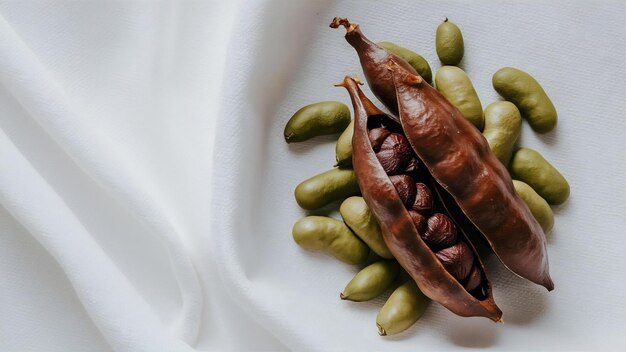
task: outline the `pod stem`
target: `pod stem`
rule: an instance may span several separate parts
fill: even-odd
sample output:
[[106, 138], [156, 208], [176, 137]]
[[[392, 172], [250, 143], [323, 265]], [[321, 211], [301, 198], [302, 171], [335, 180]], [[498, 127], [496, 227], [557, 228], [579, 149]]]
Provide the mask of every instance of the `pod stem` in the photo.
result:
[[347, 33], [349, 33], [355, 30], [358, 26], [358, 24], [354, 23], [350, 23], [348, 19], [347, 18], [335, 17], [331, 22], [329, 26], [331, 28], [337, 28], [340, 26], [344, 26], [346, 29]]

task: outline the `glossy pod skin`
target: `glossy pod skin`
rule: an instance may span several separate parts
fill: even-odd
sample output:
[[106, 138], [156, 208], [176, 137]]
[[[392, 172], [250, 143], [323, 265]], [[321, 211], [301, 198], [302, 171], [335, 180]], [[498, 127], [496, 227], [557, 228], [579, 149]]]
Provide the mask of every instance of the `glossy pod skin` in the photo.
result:
[[341, 261], [350, 264], [361, 264], [366, 260], [369, 254], [369, 247], [353, 234], [349, 228], [341, 221], [336, 219], [320, 216], [308, 216], [297, 221], [293, 226], [292, 233], [295, 242], [303, 248], [313, 250], [322, 250], [334, 256]]
[[513, 148], [521, 132], [521, 116], [519, 111], [515, 105], [510, 102], [504, 101], [500, 101], [489, 104], [485, 109], [484, 114], [485, 124], [483, 134], [488, 143], [491, 150], [505, 167], [508, 165], [512, 154]]
[[298, 142], [304, 141], [316, 136], [340, 133], [345, 129], [350, 122], [350, 113], [348, 108], [345, 104], [335, 101], [325, 101], [308, 105], [298, 110], [290, 119], [286, 125], [284, 131], [284, 138], [287, 143]]
[[[386, 50], [363, 36], [358, 25], [350, 22], [345, 18], [335, 17], [330, 24], [331, 28], [345, 27], [347, 31], [345, 37], [348, 42], [356, 49], [368, 84], [378, 99], [382, 101], [395, 101], [395, 91], [392, 85], [386, 83], [393, 81], [390, 72], [385, 68], [385, 64], [390, 60], [392, 60], [414, 74], [418, 74], [410, 64], [400, 57]], [[392, 113], [397, 114], [397, 106], [388, 106]], [[369, 78], [384, 76], [384, 80]], [[373, 71], [377, 73], [374, 75], [366, 73]]]
[[522, 115], [529, 123], [533, 130], [539, 133], [545, 133], [551, 131], [557, 125], [557, 113], [553, 104], [539, 83], [531, 76], [527, 73], [511, 67], [506, 67], [499, 70], [493, 75], [492, 80], [493, 87], [501, 96], [515, 104], [519, 109]]
[[554, 216], [552, 210], [547, 202], [528, 185], [520, 180], [513, 180], [513, 184], [516, 191], [519, 196], [526, 204], [535, 218], [539, 222], [546, 235], [550, 232], [554, 224]]
[[347, 226], [378, 255], [383, 258], [390, 259], [394, 258], [384, 241], [380, 227], [363, 198], [355, 196], [346, 199], [341, 205], [339, 210], [342, 217]]
[[352, 159], [352, 138], [354, 127], [354, 123], [352, 120], [350, 123], [342, 133], [338, 139], [336, 145], [336, 166], [347, 166], [351, 165]]
[[491, 151], [484, 137], [439, 92], [423, 82], [420, 77], [409, 72], [396, 65], [393, 72], [394, 82], [397, 92], [401, 123], [414, 150], [430, 171], [433, 177], [452, 197], [464, 214], [486, 238], [494, 252], [507, 267], [515, 273], [545, 287], [549, 290], [553, 290], [553, 283], [550, 277], [545, 236], [541, 228], [524, 203], [517, 195], [513, 187], [511, 177], [505, 168]]
[[437, 72], [435, 78], [436, 89], [451, 103], [460, 111], [463, 116], [475, 126], [478, 130], [483, 131], [484, 121], [482, 106], [479, 98], [467, 74], [460, 68], [453, 66], [443, 66]]
[[[471, 295], [448, 271], [422, 239], [424, 235], [423, 230], [416, 228], [410, 214], [388, 175], [378, 159], [369, 138], [368, 123], [371, 117], [387, 118], [390, 123], [394, 118], [381, 112], [363, 93], [354, 79], [346, 77], [341, 85], [347, 89], [352, 100], [355, 118], [355, 129], [353, 139], [353, 165], [364, 198], [380, 225], [385, 242], [399, 263], [417, 284], [425, 295], [441, 304], [456, 314], [463, 316], [483, 316], [499, 322], [502, 314], [493, 300], [490, 283], [486, 280], [485, 295], [484, 299], [480, 300]], [[483, 263], [477, 258], [478, 263], [485, 277]]]
[[509, 167], [512, 177], [524, 182], [530, 186], [543, 198], [550, 204], [557, 205], [564, 203], [568, 199], [570, 192], [570, 188], [568, 183], [561, 173], [536, 151], [529, 148], [520, 148], [514, 154], [510, 163]]
[[389, 288], [399, 273], [399, 264], [394, 260], [383, 260], [371, 264], [359, 272], [355, 276], [347, 285], [340, 295], [340, 299], [355, 301], [366, 301], [377, 297]]
[[[346, 39], [355, 49], [361, 59], [363, 70], [368, 82], [377, 82], [369, 87], [391, 111], [398, 111], [402, 126], [412, 147], [439, 185], [448, 192], [460, 210], [454, 216], [467, 218], [487, 240], [490, 246], [505, 266], [518, 275], [552, 290], [554, 285], [550, 277], [545, 235], [525, 204], [516, 194], [509, 173], [492, 152], [482, 134], [452, 105], [435, 89], [393, 57], [383, 60], [363, 61], [370, 49], [358, 26], [343, 19], [342, 24], [347, 28]], [[353, 150], [353, 164], [360, 158], [368, 159], [368, 152], [362, 151], [358, 158]], [[383, 223], [372, 205], [368, 202], [383, 228]], [[358, 127], [355, 116], [355, 138]], [[352, 148], [356, 150], [355, 139]], [[429, 294], [420, 286], [423, 292]], [[368, 200], [364, 191], [363, 196]]]
[[464, 42], [462, 34], [458, 26], [451, 22], [446, 18], [438, 27], [436, 31], [436, 52], [441, 62], [445, 65], [453, 65], [455, 66], [459, 64], [464, 54]]
[[425, 79], [429, 84], [432, 83], [432, 71], [429, 64], [422, 56], [417, 53], [388, 41], [383, 41], [376, 44], [403, 59], [413, 67], [417, 73]]
[[314, 176], [304, 181], [297, 186], [294, 193], [296, 200], [300, 207], [307, 210], [314, 210], [322, 207], [334, 201], [344, 199], [350, 196], [359, 195], [360, 192], [354, 171], [350, 168], [344, 168], [338, 167]]
[[377, 315], [376, 322], [380, 336], [395, 335], [411, 327], [424, 313], [429, 303], [428, 299], [419, 289], [412, 280], [407, 282], [396, 288]]

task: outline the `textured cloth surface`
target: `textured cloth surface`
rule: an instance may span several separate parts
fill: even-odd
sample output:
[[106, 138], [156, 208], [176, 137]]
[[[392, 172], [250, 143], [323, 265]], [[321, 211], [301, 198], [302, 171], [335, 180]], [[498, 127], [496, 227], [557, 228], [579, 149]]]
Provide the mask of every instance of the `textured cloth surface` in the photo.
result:
[[[448, 350], [480, 347], [493, 350], [618, 350], [626, 344], [626, 306], [622, 303], [626, 284], [625, 189], [626, 120], [620, 117], [626, 109], [626, 48], [616, 39], [626, 36], [626, 6], [618, 2], [501, 5], [497, 3], [381, 1], [282, 1], [201, 1], [21, 2], [0, 0], [0, 351], [30, 351], [357, 350]], [[340, 301], [337, 294], [358, 270], [324, 254], [302, 250], [291, 239], [291, 225], [304, 213], [293, 200], [293, 187], [303, 179], [330, 168], [334, 162], [334, 137], [286, 146], [281, 129], [293, 112], [303, 105], [322, 100], [350, 102], [344, 89], [332, 87], [347, 74], [362, 76], [355, 53], [343, 38], [343, 30], [329, 30], [328, 24], [335, 15], [350, 17], [374, 40], [390, 40], [422, 53], [435, 72], [439, 65], [434, 48], [434, 30], [445, 15], [462, 27], [467, 48], [462, 66], [469, 74], [484, 105], [499, 99], [491, 86], [491, 75], [501, 66], [514, 66], [534, 74], [553, 100], [561, 117], [556, 131], [539, 137], [525, 123], [520, 144], [535, 148], [563, 172], [573, 189], [569, 202], [555, 209], [556, 225], [549, 238], [549, 258], [556, 291], [549, 293], [510, 274], [494, 259], [488, 263], [505, 323], [497, 325], [480, 318], [458, 318], [434, 303], [415, 326], [396, 337], [382, 338], [376, 334], [375, 317], [386, 296], [361, 304]]]
[[[624, 3], [567, 3], [502, 5], [496, 2], [464, 2], [364, 1], [289, 5], [279, 2], [248, 9], [243, 16], [246, 36], [234, 42], [231, 53], [249, 53], [230, 57], [222, 114], [218, 117], [215, 166], [231, 166], [214, 174], [214, 227], [224, 265], [222, 276], [226, 287], [250, 313], [289, 347], [296, 350], [443, 350], [475, 348], [498, 350], [620, 350], [626, 343], [626, 306], [621, 302], [626, 285], [624, 249], [626, 245], [624, 234], [626, 155], [626, 121], [621, 117], [625, 108], [626, 48], [615, 41], [626, 33], [622, 22], [626, 12]], [[396, 337], [382, 338], [376, 334], [375, 317], [385, 297], [364, 304], [339, 301], [338, 294], [359, 268], [346, 265], [327, 255], [300, 249], [291, 238], [292, 223], [306, 214], [293, 200], [293, 189], [300, 181], [332, 167], [334, 160], [334, 138], [320, 138], [299, 144], [286, 145], [281, 137], [285, 122], [300, 106], [322, 100], [338, 100], [350, 104], [345, 89], [332, 87], [348, 74], [363, 78], [355, 51], [344, 41], [344, 29], [330, 30], [327, 25], [334, 16], [346, 17], [360, 24], [362, 31], [374, 41], [389, 40], [419, 52], [430, 62], [434, 72], [440, 67], [434, 48], [434, 31], [445, 15], [462, 28], [466, 45], [465, 56], [461, 64], [473, 82], [484, 106], [500, 98], [491, 86], [491, 75], [502, 66], [515, 66], [530, 73], [544, 86], [561, 116], [555, 132], [538, 136], [524, 123], [520, 144], [538, 150], [566, 176], [572, 188], [570, 201], [555, 209], [556, 225], [548, 240], [550, 266], [556, 289], [550, 293], [511, 274], [496, 259], [488, 262], [498, 304], [504, 312], [504, 324], [495, 324], [483, 318], [459, 318], [434, 303], [415, 326]]]

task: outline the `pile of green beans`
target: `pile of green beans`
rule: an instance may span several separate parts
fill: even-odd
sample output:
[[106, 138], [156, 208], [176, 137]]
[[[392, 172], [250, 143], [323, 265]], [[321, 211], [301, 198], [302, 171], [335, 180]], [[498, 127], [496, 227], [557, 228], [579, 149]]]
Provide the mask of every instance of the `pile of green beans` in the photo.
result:
[[[348, 264], [362, 266], [340, 294], [340, 299], [360, 302], [371, 300], [381, 295], [391, 292], [375, 321], [380, 335], [393, 335], [408, 329], [424, 314], [429, 301], [398, 264], [383, 239], [380, 227], [360, 193], [355, 174], [352, 168], [352, 138], [354, 126], [347, 105], [336, 101], [324, 101], [305, 106], [294, 113], [285, 126], [284, 138], [287, 143], [300, 142], [322, 135], [339, 134], [335, 150], [336, 165], [329, 170], [308, 178], [296, 186], [294, 194], [296, 202], [301, 208], [311, 211], [330, 206], [337, 206], [342, 220], [324, 216], [309, 215], [297, 221], [293, 226], [292, 235], [295, 242], [304, 249], [322, 251]], [[546, 234], [553, 230], [554, 216], [551, 206], [564, 203], [569, 198], [570, 188], [562, 174], [535, 150], [517, 146], [524, 119], [537, 133], [547, 133], [555, 128], [557, 121], [556, 109], [542, 87], [532, 76], [516, 68], [506, 67], [497, 71], [492, 78], [493, 88], [506, 100], [493, 102], [484, 108], [468, 75], [459, 65], [464, 55], [464, 40], [460, 28], [446, 18], [436, 30], [436, 53], [443, 65], [434, 76], [434, 87], [482, 133], [495, 156], [509, 170], [515, 189]], [[431, 67], [424, 57], [406, 48], [388, 41], [382, 41], [378, 45], [408, 62], [431, 85], [433, 78]]]

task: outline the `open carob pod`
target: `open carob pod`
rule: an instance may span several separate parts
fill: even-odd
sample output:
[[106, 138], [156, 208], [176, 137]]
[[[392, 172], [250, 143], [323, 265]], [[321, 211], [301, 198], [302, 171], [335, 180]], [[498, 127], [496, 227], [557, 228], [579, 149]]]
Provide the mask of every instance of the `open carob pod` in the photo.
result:
[[372, 91], [390, 111], [397, 111], [402, 127], [411, 146], [443, 191], [448, 193], [455, 204], [449, 208], [458, 207], [459, 211], [452, 214], [457, 222], [463, 222], [455, 217], [466, 217], [465, 222], [470, 223], [482, 234], [503, 264], [514, 273], [551, 290], [555, 287], [550, 277], [545, 235], [525, 203], [517, 196], [510, 176], [505, 168], [491, 151], [484, 137], [447, 99], [422, 79], [414, 70], [408, 69], [402, 59], [392, 56], [373, 57], [372, 53], [379, 49], [361, 33], [359, 26], [345, 19], [335, 18], [330, 27], [342, 25], [347, 29], [346, 39], [355, 49], [360, 57], [363, 70]]
[[380, 225], [385, 243], [401, 265], [416, 283], [424, 294], [460, 316], [482, 316], [500, 322], [502, 313], [495, 303], [492, 294], [492, 289], [483, 265], [472, 244], [468, 241], [463, 232], [445, 213], [444, 208], [439, 205], [430, 185], [430, 176], [408, 144], [402, 128], [395, 118], [382, 112], [361, 91], [356, 80], [347, 76], [340, 85], [348, 90], [354, 107], [353, 166], [364, 198]]

